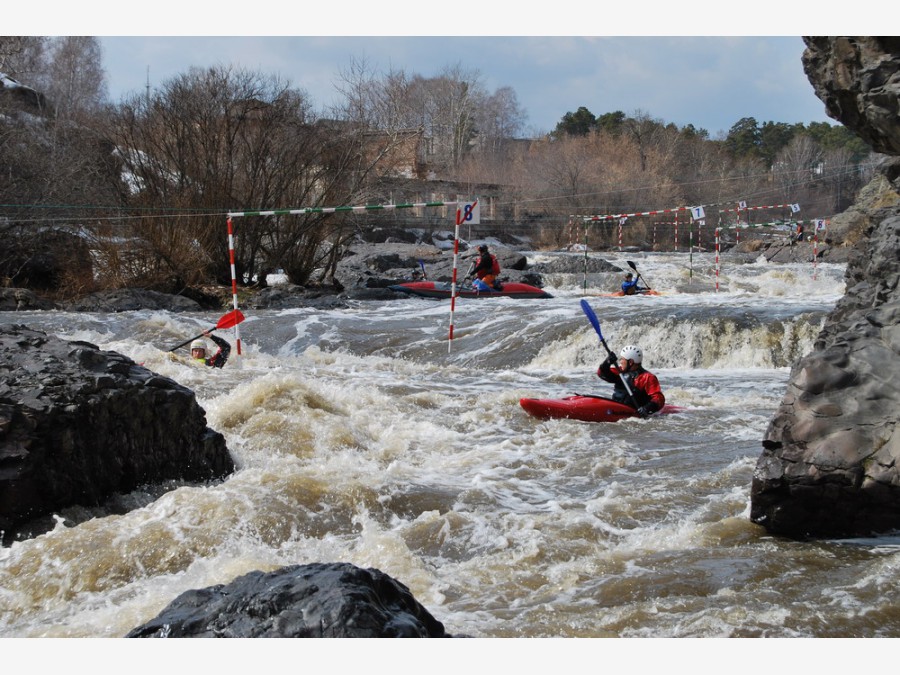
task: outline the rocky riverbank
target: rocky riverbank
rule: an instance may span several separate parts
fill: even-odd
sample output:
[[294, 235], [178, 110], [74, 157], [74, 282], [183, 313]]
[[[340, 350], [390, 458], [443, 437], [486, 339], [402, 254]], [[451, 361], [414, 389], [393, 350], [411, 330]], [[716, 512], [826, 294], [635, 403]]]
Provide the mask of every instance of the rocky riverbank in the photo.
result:
[[773, 533], [794, 537], [855, 537], [900, 530], [900, 352], [900, 159], [900, 38], [805, 37], [804, 68], [829, 114], [869, 141], [874, 149], [892, 156], [882, 167], [880, 176], [845, 218], [856, 224], [860, 237], [846, 272], [847, 291], [828, 318], [812, 352], [794, 365], [786, 394], [767, 431], [751, 488], [751, 519]]

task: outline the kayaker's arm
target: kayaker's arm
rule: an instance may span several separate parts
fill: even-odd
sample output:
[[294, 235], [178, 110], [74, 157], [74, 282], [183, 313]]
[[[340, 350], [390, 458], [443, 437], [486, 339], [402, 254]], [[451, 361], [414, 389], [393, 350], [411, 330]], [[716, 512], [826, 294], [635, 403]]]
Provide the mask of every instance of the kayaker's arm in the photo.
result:
[[619, 382], [620, 375], [617, 367], [616, 369], [617, 358], [615, 354], [611, 353], [608, 358], [601, 363], [597, 370], [597, 374], [600, 379], [615, 384]]

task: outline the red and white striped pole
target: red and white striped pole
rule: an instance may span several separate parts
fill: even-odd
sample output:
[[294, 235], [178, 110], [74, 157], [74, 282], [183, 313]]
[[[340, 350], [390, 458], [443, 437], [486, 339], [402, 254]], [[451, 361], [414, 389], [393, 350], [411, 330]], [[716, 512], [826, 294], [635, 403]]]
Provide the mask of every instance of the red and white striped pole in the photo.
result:
[[818, 225], [814, 222], [813, 249], [813, 280], [816, 281], [817, 263], [817, 254], [818, 232]]
[[[231, 217], [227, 217], [227, 223], [229, 250], [230, 265], [232, 285], [233, 303], [234, 310], [238, 310], [238, 300], [235, 261], [234, 247], [233, 226]], [[238, 367], [242, 366], [240, 357], [242, 353], [239, 324], [234, 325], [234, 331], [236, 343], [236, 352], [238, 357], [235, 363]]]
[[716, 266], [715, 271], [716, 278], [715, 285], [715, 289], [717, 293], [719, 290], [719, 252], [720, 248], [719, 243], [720, 228], [721, 227], [717, 226], [715, 232], [715, 262]]
[[623, 222], [620, 218], [618, 229], [618, 243], [619, 251], [623, 250], [622, 249], [623, 241]]
[[457, 294], [457, 266], [459, 247], [459, 230], [461, 222], [461, 209], [458, 205], [456, 211], [455, 226], [454, 249], [451, 288], [450, 321], [449, 326], [448, 349], [448, 355], [451, 351], [452, 342], [454, 335], [454, 317], [455, 305]]
[[678, 215], [677, 212], [675, 216], [674, 239], [674, 251], [677, 252], [678, 250]]

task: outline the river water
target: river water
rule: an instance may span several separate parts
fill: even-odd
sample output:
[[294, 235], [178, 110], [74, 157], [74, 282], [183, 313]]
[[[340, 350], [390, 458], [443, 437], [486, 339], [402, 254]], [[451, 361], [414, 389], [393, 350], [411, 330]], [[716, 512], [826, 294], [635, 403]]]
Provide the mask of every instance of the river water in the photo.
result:
[[[603, 255], [626, 270], [625, 257], [635, 261], [646, 282], [666, 293], [658, 297], [600, 298], [619, 284], [615, 275], [565, 275], [547, 278], [551, 300], [459, 299], [454, 316], [455, 338], [448, 346], [449, 302], [408, 297], [389, 302], [358, 301], [341, 310], [248, 310], [240, 328], [244, 354], [220, 370], [196, 366], [166, 349], [216, 323], [219, 314], [25, 312], [0, 314], [0, 322], [19, 323], [119, 352], [195, 390], [211, 427], [223, 433], [239, 468], [229, 479], [211, 486], [174, 485], [118, 498], [134, 509], [124, 514], [76, 509], [62, 514], [53, 532], [0, 549], [0, 637], [118, 637], [151, 618], [183, 591], [225, 583], [244, 573], [303, 563], [344, 561], [381, 570], [405, 584], [451, 634], [475, 637], [900, 637], [900, 537], [804, 542], [775, 538], [749, 521], [749, 489], [764, 432], [783, 395], [792, 362], [810, 350], [826, 316], [844, 292], [844, 265], [721, 262], [718, 277], [713, 257], [673, 253]], [[646, 366], [658, 375], [669, 403], [688, 408], [681, 414], [611, 423], [535, 420], [518, 406], [519, 397], [560, 397], [573, 393], [610, 393], [594, 372], [605, 353], [578, 303], [587, 294], [611, 349], [638, 342], [644, 349]], [[531, 254], [532, 261], [558, 254]]]

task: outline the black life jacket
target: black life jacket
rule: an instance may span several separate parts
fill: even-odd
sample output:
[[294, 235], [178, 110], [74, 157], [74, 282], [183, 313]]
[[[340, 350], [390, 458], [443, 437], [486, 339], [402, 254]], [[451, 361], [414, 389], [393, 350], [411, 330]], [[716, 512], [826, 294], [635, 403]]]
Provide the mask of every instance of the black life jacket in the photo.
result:
[[[617, 402], [632, 405], [636, 404], [637, 408], [650, 402], [650, 397], [644, 392], [636, 388], [634, 382], [635, 378], [642, 373], [646, 371], [640, 366], [638, 369], [622, 374], [615, 380], [612, 399]], [[634, 397], [634, 402], [626, 389], [622, 382], [622, 377], [626, 382]]]

